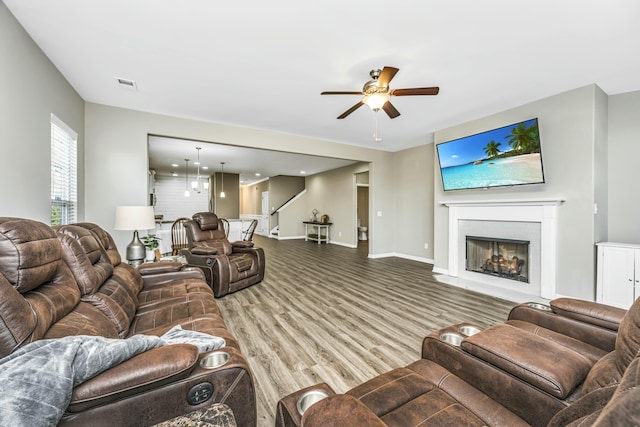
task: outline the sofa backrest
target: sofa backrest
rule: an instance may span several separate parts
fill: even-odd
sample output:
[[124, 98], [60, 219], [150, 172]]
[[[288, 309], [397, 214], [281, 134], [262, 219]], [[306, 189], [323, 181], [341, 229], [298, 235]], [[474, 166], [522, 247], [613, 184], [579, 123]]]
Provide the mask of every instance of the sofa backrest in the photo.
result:
[[619, 328], [615, 346], [616, 358], [616, 364], [620, 373], [624, 373], [628, 366], [638, 353], [640, 349], [640, 299], [636, 299], [623, 318]]
[[63, 258], [71, 270], [79, 286], [82, 296], [94, 294], [113, 273], [114, 267], [102, 245], [94, 234], [87, 229], [74, 225], [64, 225], [56, 228], [57, 233], [63, 249], [62, 254]]
[[41, 222], [25, 219], [0, 217], [0, 308], [0, 357], [7, 355], [17, 348], [34, 341], [45, 338], [53, 338], [77, 332], [80, 328], [77, 322], [85, 322], [88, 316], [93, 317], [90, 322], [92, 326], [84, 332], [89, 335], [94, 331], [104, 336], [117, 336], [114, 326], [96, 310], [80, 301], [81, 293], [73, 275], [62, 257], [62, 245], [55, 232], [51, 227]]
[[143, 286], [142, 276], [132, 267], [127, 264], [120, 263], [114, 267], [110, 262], [114, 259], [108, 256], [97, 234], [84, 227], [74, 224], [62, 226], [57, 229], [59, 238], [62, 244], [63, 258], [68, 264], [78, 283], [82, 294], [82, 301], [89, 303], [95, 307], [115, 325], [119, 336], [123, 338], [127, 336], [139, 303], [138, 296]]
[[185, 223], [186, 232], [190, 250], [195, 247], [200, 247], [210, 249], [216, 249], [218, 253], [228, 255], [232, 253], [232, 246], [226, 237], [222, 222], [215, 213], [207, 212], [200, 212], [193, 215], [193, 219]]

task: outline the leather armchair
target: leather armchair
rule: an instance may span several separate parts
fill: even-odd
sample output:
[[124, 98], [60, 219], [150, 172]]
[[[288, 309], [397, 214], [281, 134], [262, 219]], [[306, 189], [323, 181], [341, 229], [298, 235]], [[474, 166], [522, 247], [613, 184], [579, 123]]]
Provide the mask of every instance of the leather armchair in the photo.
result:
[[263, 249], [254, 247], [253, 242], [247, 241], [228, 242], [222, 221], [215, 213], [201, 212], [193, 215], [193, 219], [185, 223], [189, 249], [183, 249], [179, 252], [186, 257], [188, 265], [199, 267], [204, 273], [207, 281], [213, 290], [215, 297], [221, 297], [225, 295], [258, 283], [263, 280], [265, 271], [265, 257]]

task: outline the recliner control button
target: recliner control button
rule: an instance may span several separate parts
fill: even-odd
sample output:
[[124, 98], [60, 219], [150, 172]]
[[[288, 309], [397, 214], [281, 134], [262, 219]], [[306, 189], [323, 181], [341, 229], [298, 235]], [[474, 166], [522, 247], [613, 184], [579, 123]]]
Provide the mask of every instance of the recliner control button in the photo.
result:
[[205, 402], [211, 398], [213, 394], [213, 386], [210, 382], [206, 382], [195, 385], [189, 391], [187, 395], [187, 400], [190, 405], [197, 405]]

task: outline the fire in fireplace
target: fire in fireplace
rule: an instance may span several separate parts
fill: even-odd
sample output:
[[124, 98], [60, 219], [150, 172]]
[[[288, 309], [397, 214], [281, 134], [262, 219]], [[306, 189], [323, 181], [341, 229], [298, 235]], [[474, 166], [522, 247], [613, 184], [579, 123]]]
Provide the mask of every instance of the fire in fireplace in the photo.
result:
[[529, 253], [529, 241], [513, 240], [509, 239], [466, 236], [466, 270], [513, 280], [521, 282], [529, 283], [528, 265]]

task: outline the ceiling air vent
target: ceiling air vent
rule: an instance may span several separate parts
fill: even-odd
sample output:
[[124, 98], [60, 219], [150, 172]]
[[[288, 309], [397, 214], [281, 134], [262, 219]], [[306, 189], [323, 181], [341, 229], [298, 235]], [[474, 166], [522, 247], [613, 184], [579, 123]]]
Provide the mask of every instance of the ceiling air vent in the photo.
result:
[[116, 80], [120, 87], [130, 90], [135, 91], [137, 91], [137, 86], [135, 81], [128, 79], [121, 78], [115, 77]]

